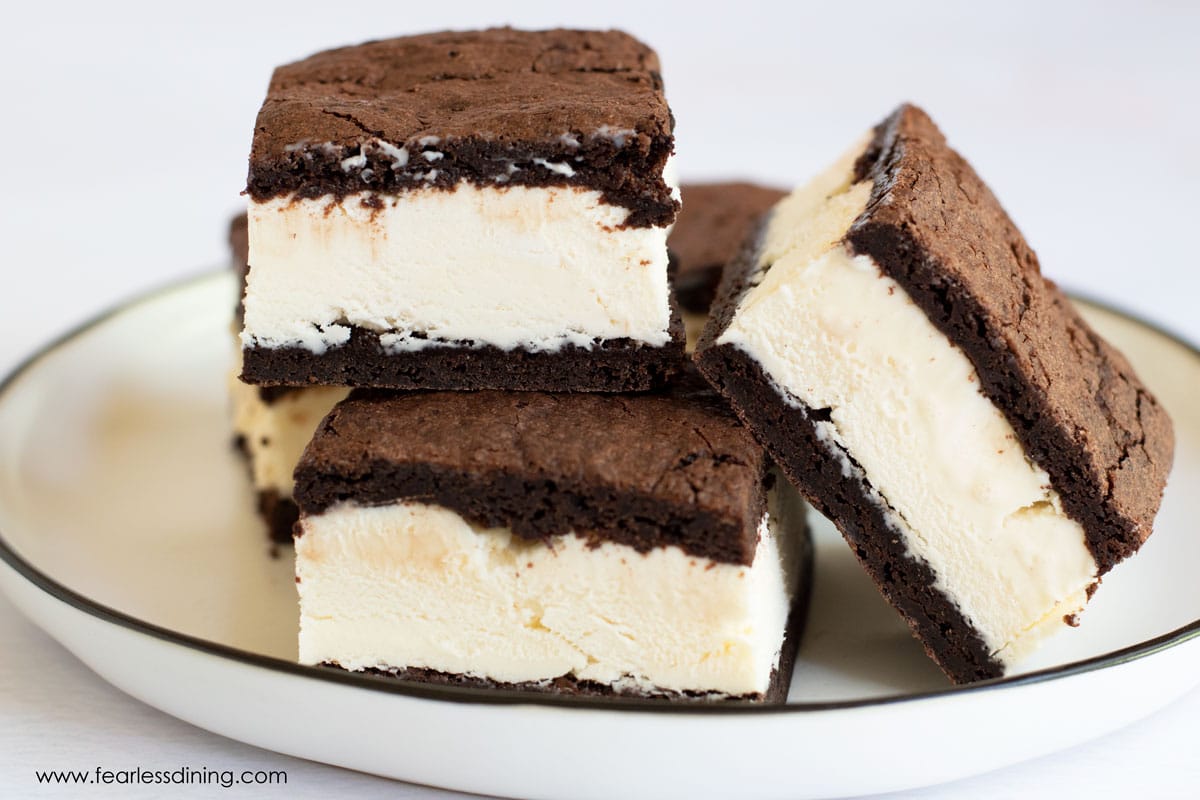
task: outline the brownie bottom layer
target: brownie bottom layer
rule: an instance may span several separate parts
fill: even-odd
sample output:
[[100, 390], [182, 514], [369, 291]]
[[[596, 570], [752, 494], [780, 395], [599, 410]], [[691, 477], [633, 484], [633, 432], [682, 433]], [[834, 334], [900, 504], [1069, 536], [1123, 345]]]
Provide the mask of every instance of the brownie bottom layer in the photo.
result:
[[1004, 666], [992, 656], [978, 631], [947, 595], [935, 587], [936, 576], [926, 563], [911, 556], [902, 540], [887, 524], [883, 511], [871, 498], [873, 492], [863, 476], [844, 473], [842, 461], [819, 440], [812, 418], [820, 419], [823, 410], [796, 408], [784, 402], [756, 361], [733, 345], [717, 345], [703, 352], [697, 361], [703, 374], [731, 403], [734, 409], [776, 460], [783, 472], [817, 510], [833, 520], [861, 563], [887, 600], [900, 612], [929, 655], [955, 683], [965, 683], [1001, 676]]
[[[790, 614], [778, 664], [772, 671], [766, 693], [731, 696], [700, 692], [648, 692], [615, 688], [609, 685], [565, 675], [543, 681], [512, 683], [418, 668], [404, 668], [393, 670], [366, 669], [360, 672], [373, 675], [434, 685], [493, 690], [503, 690], [553, 694], [580, 697], [632, 698], [681, 703], [730, 702], [749, 702], [769, 704], [781, 704], [786, 702], [797, 653], [806, 623], [811, 592], [812, 548], [810, 535], [804, 533], [805, 546], [799, 583]], [[321, 668], [343, 670], [338, 664], [322, 663]]]
[[291, 544], [293, 540], [293, 528], [299, 517], [299, 510], [293, 499], [289, 497], [283, 497], [276, 489], [260, 490], [257, 497], [257, 511], [267, 527], [268, 535], [273, 542], [281, 544]]
[[567, 345], [555, 351], [504, 350], [493, 346], [431, 346], [420, 350], [388, 352], [380, 343], [378, 333], [355, 327], [347, 344], [318, 354], [303, 348], [244, 348], [242, 380], [262, 386], [328, 385], [412, 389], [625, 392], [650, 390], [664, 384], [681, 368], [684, 356], [684, 328], [676, 313], [671, 328], [671, 340], [662, 347], [651, 347], [626, 338], [603, 341], [590, 348]]
[[[276, 489], [257, 490], [256, 501], [256, 511], [266, 526], [269, 539], [276, 544], [291, 544], [293, 540], [293, 527], [299, 516], [299, 509], [292, 498], [282, 496]], [[251, 455], [244, 436], [236, 433], [233, 439], [233, 448], [243, 457], [249, 472]]]

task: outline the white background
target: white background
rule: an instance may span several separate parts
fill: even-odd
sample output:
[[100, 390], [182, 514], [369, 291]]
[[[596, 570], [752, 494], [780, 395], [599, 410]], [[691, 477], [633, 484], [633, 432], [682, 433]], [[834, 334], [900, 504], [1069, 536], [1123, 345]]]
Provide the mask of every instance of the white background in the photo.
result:
[[[923, 105], [994, 189], [1041, 256], [1044, 272], [1069, 288], [1115, 303], [1199, 343], [1200, 230], [1200, 5], [1181, 2], [940, 4], [888, 2], [688, 5], [637, 3], [399, 2], [237, 3], [220, 0], [181, 7], [114, 3], [35, 4], [0, 12], [0, 230], [4, 232], [0, 300], [0, 367], [8, 368], [28, 351], [98, 310], [147, 288], [225, 261], [226, 219], [239, 208], [253, 119], [273, 65], [333, 45], [421, 30], [499, 24], [626, 28], [656, 47], [662, 57], [684, 179], [749, 177], [787, 186], [811, 174], [903, 99]], [[230, 796], [451, 796], [273, 755], [199, 731], [130, 700], [95, 677], [0, 600], [0, 797], [77, 796], [79, 791], [39, 789], [33, 769], [147, 768], [288, 769], [288, 790], [233, 789]], [[1193, 744], [1200, 736], [1200, 694], [1194, 693], [1173, 707], [1119, 734], [1050, 758], [906, 797], [1195, 797], [1200, 775]], [[165, 797], [220, 797], [225, 789], [175, 790]], [[86, 796], [127, 796], [92, 787]]]

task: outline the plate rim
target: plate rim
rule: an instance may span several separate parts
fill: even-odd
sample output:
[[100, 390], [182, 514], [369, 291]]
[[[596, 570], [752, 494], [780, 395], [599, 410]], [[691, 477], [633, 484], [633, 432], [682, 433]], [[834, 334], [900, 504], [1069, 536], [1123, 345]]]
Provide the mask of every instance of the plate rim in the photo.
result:
[[[398, 678], [312, 666], [249, 651], [177, 631], [141, 619], [88, 598], [47, 575], [15, 551], [0, 528], [0, 560], [51, 599], [65, 604], [101, 621], [173, 645], [272, 672], [366, 690], [421, 699], [487, 706], [510, 705], [688, 715], [759, 715], [804, 714], [896, 705], [948, 697], [965, 696], [1051, 682], [1140, 660], [1200, 637], [1200, 619], [1145, 641], [1096, 656], [1016, 676], [996, 678], [960, 686], [870, 698], [763, 705], [746, 702], [672, 704], [653, 699], [568, 696], [512, 690], [436, 685]], [[44, 359], [116, 316], [175, 292], [229, 275], [229, 267], [217, 267], [176, 278], [115, 303], [56, 336], [24, 357], [0, 379], [0, 405], [23, 376]], [[1070, 298], [1135, 323], [1179, 345], [1200, 362], [1200, 347], [1156, 322], [1085, 293], [1071, 291]]]

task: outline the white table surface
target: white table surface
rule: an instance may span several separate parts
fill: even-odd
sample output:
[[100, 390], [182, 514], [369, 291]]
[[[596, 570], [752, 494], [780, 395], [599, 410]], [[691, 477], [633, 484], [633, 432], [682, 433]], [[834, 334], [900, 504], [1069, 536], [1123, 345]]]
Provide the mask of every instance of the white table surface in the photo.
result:
[[[0, 369], [103, 306], [225, 259], [224, 225], [238, 207], [254, 114], [273, 65], [328, 46], [405, 32], [509, 22], [525, 27], [564, 25], [628, 28], [659, 49], [678, 128], [680, 164], [684, 179], [750, 177], [788, 185], [810, 175], [903, 98], [923, 104], [992, 186], [1039, 253], [1046, 273], [1070, 288], [1120, 305], [1200, 343], [1198, 232], [1200, 209], [1200, 5], [1179, 2], [963, 4], [864, 2], [840, 4], [732, 4], [677, 13], [642, 2], [400, 4], [389, 2], [254, 4], [218, 0], [175, 10], [169, 4], [83, 3], [0, 11], [1, 164], [0, 224], [4, 233], [4, 287], [0, 294]], [[238, 788], [237, 797], [441, 797], [451, 793], [399, 784], [266, 752], [201, 731], [132, 700], [103, 682], [0, 599], [0, 797], [152, 796], [214, 797], [220, 787], [173, 787], [168, 792], [38, 787], [34, 769], [194, 768], [288, 770], [287, 788]], [[1200, 733], [1200, 691], [1139, 724], [1073, 750], [951, 785], [895, 796], [927, 798], [1196, 797], [1200, 772], [1193, 745]]]

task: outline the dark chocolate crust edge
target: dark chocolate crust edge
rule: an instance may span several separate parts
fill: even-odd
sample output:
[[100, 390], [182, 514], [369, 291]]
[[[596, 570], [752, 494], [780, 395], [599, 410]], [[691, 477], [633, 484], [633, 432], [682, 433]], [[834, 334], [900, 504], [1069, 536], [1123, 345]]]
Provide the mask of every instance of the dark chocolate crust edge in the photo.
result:
[[[436, 685], [501, 690], [513, 690], [529, 692], [617, 699], [630, 698], [650, 700], [659, 703], [746, 703], [778, 705], [786, 703], [799, 647], [807, 622], [812, 582], [812, 542], [807, 528], [799, 533], [804, 544], [796, 595], [793, 599], [778, 662], [772, 671], [767, 691], [760, 695], [753, 694], [731, 697], [699, 692], [670, 692], [648, 693], [629, 690], [617, 691], [612, 686], [592, 681], [582, 681], [569, 675], [538, 682], [506, 683], [459, 674], [452, 674], [429, 669], [409, 668], [394, 670], [367, 669], [361, 672], [386, 678], [406, 680]], [[343, 670], [339, 665], [328, 662], [318, 665], [323, 668]]]
[[276, 489], [260, 490], [257, 496], [257, 512], [264, 522], [270, 539], [277, 544], [291, 544], [293, 540], [293, 528], [299, 517], [299, 508], [292, 498], [281, 495]]
[[[500, 191], [512, 186], [573, 188], [599, 191], [605, 203], [629, 210], [623, 227], [663, 227], [673, 222], [681, 205], [663, 178], [663, 170], [674, 148], [673, 136], [637, 134], [634, 142], [618, 147], [611, 139], [599, 136], [585, 137], [579, 147], [537, 142], [507, 144], [481, 139], [444, 140], [436, 145], [413, 145], [414, 152], [404, 167], [396, 167], [392, 156], [368, 143], [352, 146], [305, 146], [279, 156], [251, 160], [246, 193], [257, 202], [291, 195], [300, 200], [327, 197], [338, 202], [359, 191], [391, 196], [419, 190], [453, 190], [463, 183]], [[540, 165], [538, 161], [568, 164], [572, 172], [569, 176]], [[420, 156], [423, 150], [436, 151], [441, 156], [432, 165]], [[347, 159], [358, 159], [359, 166], [349, 171], [342, 166]]]
[[381, 505], [409, 499], [447, 508], [482, 527], [508, 527], [524, 539], [545, 541], [571, 531], [596, 547], [606, 542], [627, 545], [642, 553], [674, 544], [691, 556], [723, 563], [751, 564], [757, 544], [757, 530], [715, 513], [700, 511], [694, 506], [668, 503], [655, 496], [615, 490], [605, 486], [591, 486], [509, 472], [476, 473], [421, 463], [374, 462], [363, 464], [355, 475], [324, 471], [303, 459], [296, 471], [294, 496], [304, 515], [317, 514], [347, 499], [362, 505]]
[[464, 347], [438, 346], [415, 351], [387, 353], [379, 342], [379, 334], [354, 327], [348, 343], [320, 354], [301, 348], [244, 347], [242, 381], [261, 386], [323, 385], [404, 389], [622, 392], [650, 390], [665, 385], [684, 365], [684, 333], [678, 313], [672, 313], [671, 340], [663, 347], [647, 346], [628, 339], [605, 340], [589, 349], [568, 344], [555, 351], [503, 350], [493, 346]]
[[1004, 666], [991, 656], [980, 634], [947, 596], [935, 586], [936, 576], [927, 564], [910, 556], [903, 542], [888, 525], [864, 478], [844, 473], [839, 459], [819, 441], [812, 417], [821, 412], [790, 407], [772, 387], [772, 383], [755, 360], [733, 345], [723, 344], [703, 349], [696, 358], [703, 375], [730, 401], [737, 414], [772, 455], [785, 474], [816, 510], [833, 520], [863, 566], [890, 604], [902, 615], [931, 658], [957, 684], [1002, 676]]
[[[1082, 525], [1100, 576], [1139, 548], [1151, 532], [1173, 456], [1173, 432], [1170, 418], [1134, 373], [1126, 359], [1089, 327], [1059, 288], [1041, 276], [1037, 258], [989, 190], [966, 161], [948, 147], [929, 118], [915, 107], [903, 106], [875, 129], [874, 138], [855, 165], [855, 181], [874, 181], [867, 209], [851, 228], [845, 240], [854, 253], [869, 255], [888, 276], [899, 283], [932, 323], [966, 355], [980, 377], [981, 390], [1007, 418], [1027, 456], [1048, 474], [1067, 514]], [[951, 185], [968, 198], [965, 212], [1004, 234], [1008, 246], [990, 262], [977, 266], [980, 253], [944, 230], [929, 234], [974, 271], [962, 280], [923, 245], [917, 225], [908, 223], [908, 214], [942, 220], [942, 227], [955, 227], [936, 206], [943, 185]], [[994, 271], [1022, 287], [1007, 319], [985, 306], [979, 287], [964, 283], [996, 281], [986, 273]], [[1091, 419], [1062, 413], [1072, 401], [1053, 396], [1055, 370], [1073, 370], [1081, 387], [1075, 403], [1098, 410]], [[1080, 430], [1082, 419], [1089, 419], [1092, 430]], [[914, 180], [930, 182], [930, 186], [908, 186]]]
[[[299, 508], [292, 498], [283, 496], [276, 489], [267, 489], [256, 492], [256, 512], [265, 525], [269, 539], [275, 544], [290, 544], [293, 540], [293, 528], [299, 517]], [[248, 478], [252, 472], [252, 456], [243, 435], [237, 433], [232, 440], [233, 447], [245, 463]]]
[[882, 510], [872, 501], [870, 487], [857, 476], [843, 474], [841, 461], [818, 440], [810, 410], [793, 408], [778, 393], [755, 359], [730, 344], [716, 345], [716, 340], [727, 329], [743, 296], [748, 290], [758, 262], [762, 237], [771, 218], [767, 213], [724, 271], [715, 302], [693, 359], [708, 383], [729, 401], [733, 410], [775, 460], [785, 475], [814, 508], [832, 520], [885, 598], [903, 617], [928, 654], [955, 683], [964, 683], [1001, 676], [1004, 667], [992, 657], [980, 634], [949, 597], [934, 586], [936, 577], [928, 565], [911, 557], [885, 521]]
[[[712, 379], [705, 373], [700, 360], [701, 352], [714, 347], [717, 340], [730, 325], [742, 299], [752, 286], [751, 280], [757, 268], [762, 242], [774, 212], [769, 210], [758, 221], [735, 255], [724, 267], [711, 305], [708, 311], [708, 318], [699, 338], [692, 359], [705, 379], [712, 385]], [[719, 387], [713, 386], [720, 393]]]

